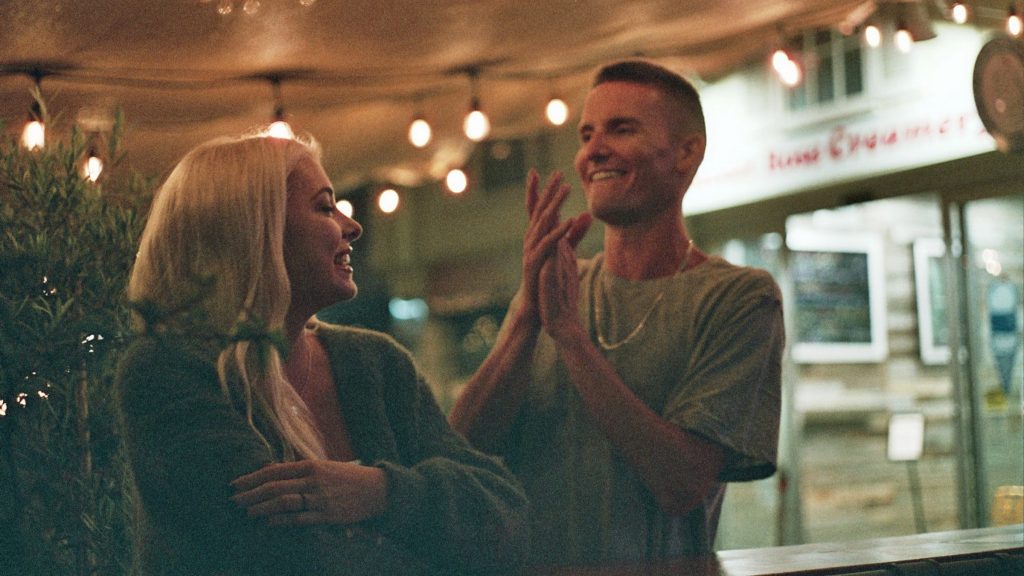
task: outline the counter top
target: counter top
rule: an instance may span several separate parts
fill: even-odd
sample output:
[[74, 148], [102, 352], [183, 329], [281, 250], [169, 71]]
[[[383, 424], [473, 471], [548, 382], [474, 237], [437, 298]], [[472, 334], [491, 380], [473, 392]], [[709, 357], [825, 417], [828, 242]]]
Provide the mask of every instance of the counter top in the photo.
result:
[[941, 532], [895, 537], [753, 549], [722, 551], [707, 557], [676, 559], [663, 562], [583, 567], [549, 567], [529, 569], [523, 573], [532, 576], [760, 576], [783, 574], [838, 574], [869, 570], [899, 563], [930, 559], [942, 562], [979, 557], [1004, 552], [1024, 555], [1024, 524], [1010, 526]]

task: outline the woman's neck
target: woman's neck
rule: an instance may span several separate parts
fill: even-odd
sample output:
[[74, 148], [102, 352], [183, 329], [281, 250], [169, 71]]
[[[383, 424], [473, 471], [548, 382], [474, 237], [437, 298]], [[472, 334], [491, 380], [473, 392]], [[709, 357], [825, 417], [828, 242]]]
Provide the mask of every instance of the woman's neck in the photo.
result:
[[289, 377], [297, 376], [296, 370], [303, 370], [306, 366], [298, 366], [302, 358], [308, 358], [310, 353], [308, 349], [310, 345], [306, 338], [307, 327], [313, 317], [312, 316], [302, 319], [287, 318], [285, 324], [285, 335], [287, 339], [289, 348], [289, 353], [285, 361], [285, 370]]

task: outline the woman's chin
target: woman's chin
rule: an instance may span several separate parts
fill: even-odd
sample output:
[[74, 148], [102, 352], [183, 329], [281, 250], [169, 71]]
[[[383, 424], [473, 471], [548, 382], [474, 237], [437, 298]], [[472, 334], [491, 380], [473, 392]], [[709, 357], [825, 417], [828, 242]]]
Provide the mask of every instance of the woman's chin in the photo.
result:
[[358, 288], [354, 281], [348, 281], [338, 291], [338, 301], [348, 301], [354, 299], [358, 293]]

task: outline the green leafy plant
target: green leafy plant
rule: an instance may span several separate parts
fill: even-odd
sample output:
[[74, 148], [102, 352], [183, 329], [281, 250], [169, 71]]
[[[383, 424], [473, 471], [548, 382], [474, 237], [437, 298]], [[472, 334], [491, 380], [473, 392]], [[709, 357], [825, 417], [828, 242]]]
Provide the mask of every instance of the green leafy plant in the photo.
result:
[[81, 166], [89, 146], [96, 144], [75, 127], [60, 141], [49, 143], [42, 149], [24, 150], [11, 135], [0, 141], [0, 551], [0, 574], [129, 574], [130, 526], [125, 463], [115, 417], [112, 382], [115, 366], [131, 332], [124, 292], [153, 183], [124, 169], [119, 150], [123, 126], [118, 115], [104, 147], [108, 167], [96, 184], [82, 177]]

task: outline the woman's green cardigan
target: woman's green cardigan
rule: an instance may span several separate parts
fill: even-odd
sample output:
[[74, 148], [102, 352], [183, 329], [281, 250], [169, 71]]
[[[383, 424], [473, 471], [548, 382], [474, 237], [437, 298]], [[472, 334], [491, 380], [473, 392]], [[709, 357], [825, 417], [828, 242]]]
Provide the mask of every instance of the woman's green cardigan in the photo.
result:
[[383, 515], [357, 525], [289, 528], [263, 526], [231, 502], [229, 481], [281, 458], [264, 444], [220, 389], [211, 352], [172, 336], [142, 336], [130, 346], [120, 366], [117, 382], [124, 437], [136, 490], [136, 551], [142, 574], [166, 576], [244, 575], [473, 574], [515, 572], [527, 556], [527, 504], [520, 485], [500, 462], [476, 450], [450, 428], [409, 354], [388, 336], [376, 332], [321, 323], [315, 328], [330, 358], [348, 434], [359, 460], [386, 471], [389, 501]]

